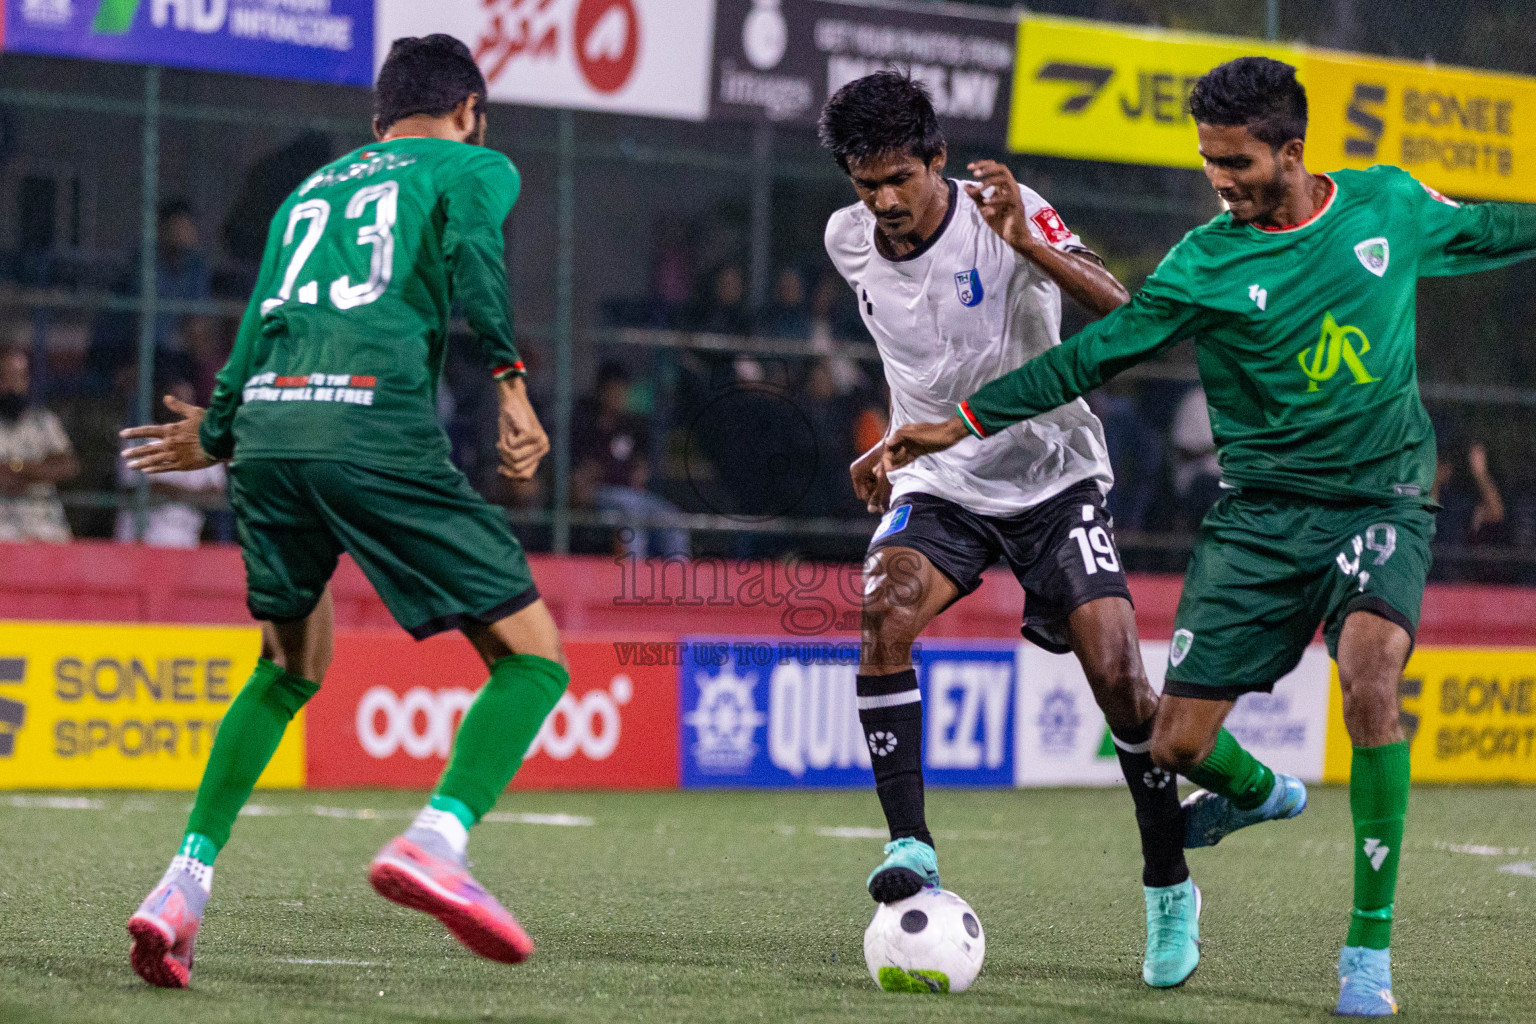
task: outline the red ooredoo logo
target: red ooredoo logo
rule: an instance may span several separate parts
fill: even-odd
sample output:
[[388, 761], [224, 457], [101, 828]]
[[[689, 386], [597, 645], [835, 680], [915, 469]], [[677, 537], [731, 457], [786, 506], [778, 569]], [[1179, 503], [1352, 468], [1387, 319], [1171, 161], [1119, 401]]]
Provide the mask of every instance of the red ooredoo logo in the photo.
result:
[[598, 92], [613, 93], [624, 87], [632, 76], [639, 51], [640, 35], [639, 19], [632, 0], [580, 0], [575, 16], [574, 39], [576, 61], [585, 79]]

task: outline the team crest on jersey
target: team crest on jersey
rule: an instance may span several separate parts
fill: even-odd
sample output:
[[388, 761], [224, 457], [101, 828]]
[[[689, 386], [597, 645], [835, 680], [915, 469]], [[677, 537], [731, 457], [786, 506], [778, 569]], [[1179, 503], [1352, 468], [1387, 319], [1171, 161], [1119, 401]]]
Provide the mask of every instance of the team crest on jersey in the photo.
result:
[[973, 268], [955, 275], [955, 282], [959, 299], [962, 304], [967, 307], [973, 307], [977, 305], [983, 300], [984, 292], [978, 268]]
[[1376, 237], [1360, 242], [1354, 247], [1354, 251], [1361, 263], [1369, 272], [1378, 277], [1383, 277], [1388, 267], [1390, 255], [1388, 240], [1384, 237]]
[[1194, 639], [1193, 633], [1186, 629], [1179, 629], [1174, 632], [1171, 645], [1169, 655], [1171, 665], [1177, 667], [1185, 658], [1191, 649]]

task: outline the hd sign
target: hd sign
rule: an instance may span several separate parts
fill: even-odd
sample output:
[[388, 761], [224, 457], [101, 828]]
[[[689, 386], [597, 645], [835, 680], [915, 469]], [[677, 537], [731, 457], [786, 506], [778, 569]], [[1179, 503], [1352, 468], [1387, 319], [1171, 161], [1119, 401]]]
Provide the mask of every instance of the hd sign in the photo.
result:
[[[76, 787], [190, 789], [198, 784], [223, 715], [255, 666], [261, 638], [257, 629], [18, 623], [0, 624], [0, 788], [72, 788]], [[304, 712], [288, 730], [259, 785], [284, 787], [304, 785]]]
[[492, 101], [700, 120], [706, 117], [710, 46], [714, 17], [714, 0], [378, 0], [377, 64], [382, 64], [392, 39], [443, 32], [466, 42], [487, 78]]
[[374, 0], [4, 0], [4, 48], [8, 51], [229, 72], [367, 86], [372, 84]]

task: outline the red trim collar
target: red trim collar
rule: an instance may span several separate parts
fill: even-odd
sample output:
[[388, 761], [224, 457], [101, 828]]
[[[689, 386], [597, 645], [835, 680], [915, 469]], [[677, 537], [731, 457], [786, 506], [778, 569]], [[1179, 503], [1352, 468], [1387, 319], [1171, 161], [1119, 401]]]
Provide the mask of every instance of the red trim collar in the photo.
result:
[[1272, 234], [1289, 232], [1301, 229], [1317, 221], [1331, 206], [1337, 194], [1337, 185], [1329, 175], [1325, 174], [1319, 176], [1323, 178], [1329, 183], [1329, 194], [1323, 205], [1305, 220], [1297, 224], [1273, 227], [1253, 225], [1257, 230]]

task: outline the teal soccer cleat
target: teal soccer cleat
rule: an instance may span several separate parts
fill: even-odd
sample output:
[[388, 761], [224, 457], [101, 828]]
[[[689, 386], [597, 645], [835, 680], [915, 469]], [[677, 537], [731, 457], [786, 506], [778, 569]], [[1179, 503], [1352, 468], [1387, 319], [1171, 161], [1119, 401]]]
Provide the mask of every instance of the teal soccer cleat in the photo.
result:
[[1340, 989], [1335, 1016], [1380, 1017], [1395, 1015], [1399, 1010], [1391, 990], [1390, 950], [1346, 946], [1341, 949], [1338, 967]]
[[1185, 818], [1185, 848], [1213, 847], [1224, 837], [1242, 828], [1265, 821], [1295, 818], [1306, 808], [1307, 792], [1304, 784], [1297, 778], [1276, 773], [1274, 789], [1264, 803], [1250, 810], [1242, 810], [1234, 806], [1228, 799], [1208, 790], [1196, 790], [1182, 802]]
[[1198, 966], [1200, 957], [1199, 918], [1202, 908], [1202, 893], [1189, 878], [1179, 884], [1163, 887], [1144, 887], [1147, 921], [1147, 942], [1143, 968], [1143, 980], [1149, 987], [1168, 988], [1182, 985]]
[[886, 860], [869, 875], [866, 885], [871, 895], [879, 903], [891, 903], [912, 896], [925, 887], [942, 888], [937, 869], [936, 852], [932, 846], [912, 837], [904, 837], [887, 843], [884, 848]]

